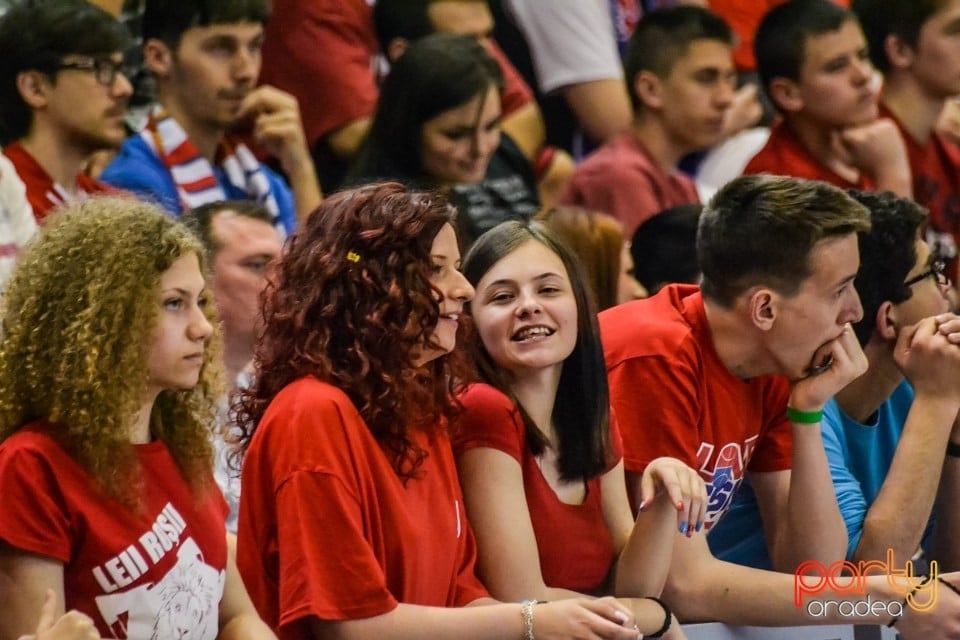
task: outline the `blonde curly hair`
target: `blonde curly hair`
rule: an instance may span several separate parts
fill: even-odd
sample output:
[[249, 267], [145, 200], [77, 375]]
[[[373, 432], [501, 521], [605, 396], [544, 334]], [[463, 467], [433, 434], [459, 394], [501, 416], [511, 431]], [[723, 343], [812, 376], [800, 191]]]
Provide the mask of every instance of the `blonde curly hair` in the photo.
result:
[[[45, 421], [50, 433], [88, 472], [105, 491], [131, 505], [139, 504], [140, 470], [130, 442], [130, 428], [148, 385], [147, 354], [160, 310], [157, 294], [161, 276], [180, 256], [195, 253], [204, 268], [203, 246], [189, 231], [153, 205], [126, 198], [99, 197], [71, 206], [49, 219], [39, 236], [21, 253], [5, 294], [0, 345], [0, 442], [31, 421]], [[221, 396], [221, 348], [213, 304], [204, 311], [215, 329], [206, 347], [199, 382], [193, 389], [161, 392], [153, 406], [151, 426], [152, 435], [166, 444], [182, 475], [197, 495], [209, 489], [212, 453], [209, 435]]]

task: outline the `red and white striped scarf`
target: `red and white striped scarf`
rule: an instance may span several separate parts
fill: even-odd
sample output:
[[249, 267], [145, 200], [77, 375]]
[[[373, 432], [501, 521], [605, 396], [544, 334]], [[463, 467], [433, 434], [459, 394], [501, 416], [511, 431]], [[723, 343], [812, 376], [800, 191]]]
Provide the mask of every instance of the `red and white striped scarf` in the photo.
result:
[[[151, 113], [145, 126], [140, 135], [168, 169], [176, 186], [183, 209], [191, 209], [207, 203], [226, 200], [226, 194], [218, 182], [211, 165], [188, 138], [181, 126], [158, 105]], [[279, 208], [268, 178], [259, 162], [249, 148], [232, 136], [226, 135], [221, 139], [216, 157], [230, 184], [243, 191], [262, 206], [277, 220], [279, 216]]]

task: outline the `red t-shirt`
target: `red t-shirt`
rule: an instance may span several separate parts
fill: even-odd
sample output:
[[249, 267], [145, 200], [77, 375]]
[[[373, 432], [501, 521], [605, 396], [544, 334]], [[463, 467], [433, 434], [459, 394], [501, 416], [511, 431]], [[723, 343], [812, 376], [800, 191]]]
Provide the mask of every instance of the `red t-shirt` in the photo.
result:
[[875, 188], [871, 180], [862, 173], [856, 183], [852, 183], [815, 159], [785, 122], [780, 121], [771, 128], [770, 136], [765, 145], [749, 162], [743, 171], [744, 175], [764, 173], [823, 181], [843, 189], [855, 188], [871, 192]]
[[[600, 476], [586, 483], [586, 498], [582, 504], [574, 505], [561, 502], [544, 477], [535, 457], [527, 446], [524, 426], [519, 412], [507, 396], [493, 387], [485, 384], [473, 384], [460, 397], [465, 409], [459, 420], [454, 445], [456, 455], [474, 448], [487, 447], [506, 453], [521, 465], [526, 500], [537, 543], [542, 575], [547, 586], [587, 593], [596, 592], [608, 574], [614, 558], [612, 537], [604, 518]], [[613, 466], [623, 457], [619, 434], [611, 423], [612, 458]], [[575, 547], [570, 545], [570, 540], [577, 540]]]
[[698, 471], [708, 484], [708, 513], [705, 526], [709, 529], [724, 513], [747, 470], [766, 472], [790, 469], [792, 461], [792, 431], [785, 414], [790, 386], [783, 376], [762, 376], [745, 380], [738, 379], [724, 366], [713, 346], [699, 288], [692, 285], [669, 285], [651, 298], [620, 305], [602, 312], [599, 316], [612, 402], [622, 434], [625, 466], [628, 471], [642, 472], [648, 463], [660, 456], [674, 456]]
[[[15, 167], [18, 175], [25, 185], [27, 198], [33, 210], [36, 221], [41, 223], [51, 210], [71, 201], [73, 197], [65, 188], [54, 182], [52, 178], [18, 141], [6, 146], [3, 152]], [[118, 195], [121, 191], [103, 183], [81, 172], [77, 174], [76, 185], [80, 194], [92, 195], [99, 193]]]
[[609, 214], [619, 220], [624, 228], [625, 237], [631, 238], [638, 227], [654, 215], [668, 208], [699, 202], [699, 197], [693, 180], [678, 170], [668, 174], [661, 168], [633, 133], [624, 133], [607, 142], [583, 161], [574, 172], [567, 191], [562, 199], [565, 204], [577, 205]]
[[413, 439], [429, 453], [414, 480], [402, 481], [348, 397], [340, 389], [309, 376], [290, 383], [276, 395], [264, 415], [246, 453], [242, 476], [242, 500], [238, 528], [238, 566], [261, 617], [283, 638], [308, 637], [308, 619], [343, 620], [372, 617], [392, 611], [399, 602], [435, 606], [462, 606], [488, 595], [475, 575], [476, 545], [467, 523], [450, 443], [445, 436], [413, 435]]
[[[373, 116], [378, 96], [378, 46], [372, 15], [373, 2], [366, 0], [273, 0], [273, 9], [266, 27], [260, 81], [292, 93], [298, 100], [306, 135], [311, 144], [356, 120]], [[491, 44], [488, 51], [500, 65], [505, 77], [505, 89], [502, 97], [504, 114], [508, 114], [533, 101], [533, 93], [496, 45]]]
[[[900, 129], [906, 147], [913, 179], [914, 200], [929, 210], [929, 225], [937, 234], [930, 238], [934, 244], [946, 243], [948, 247], [936, 247], [938, 254], [955, 255], [960, 242], [960, 148], [934, 130], [923, 144], [914, 139], [891, 111], [881, 104], [881, 115], [894, 121]], [[956, 279], [956, 260], [948, 273]]]
[[134, 447], [143, 472], [143, 513], [136, 514], [98, 488], [87, 473], [49, 436], [41, 422], [23, 428], [0, 444], [0, 538], [15, 548], [64, 563], [65, 608], [78, 610], [93, 618], [102, 637], [125, 638], [175, 638], [212, 640], [218, 633], [219, 607], [225, 582], [227, 557], [225, 527], [226, 505], [211, 478], [212, 489], [206, 497], [198, 500], [189, 490], [166, 446], [160, 441]]

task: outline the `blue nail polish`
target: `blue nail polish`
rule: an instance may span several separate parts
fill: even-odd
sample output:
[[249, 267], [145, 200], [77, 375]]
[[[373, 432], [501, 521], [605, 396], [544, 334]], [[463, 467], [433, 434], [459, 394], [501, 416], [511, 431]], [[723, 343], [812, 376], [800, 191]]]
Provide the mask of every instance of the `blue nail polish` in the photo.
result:
[[701, 531], [703, 524], [702, 522], [698, 522], [696, 526], [695, 530], [698, 534]]
[[687, 522], [684, 522], [680, 524], [679, 530], [681, 534], [686, 534], [688, 525], [687, 526]]

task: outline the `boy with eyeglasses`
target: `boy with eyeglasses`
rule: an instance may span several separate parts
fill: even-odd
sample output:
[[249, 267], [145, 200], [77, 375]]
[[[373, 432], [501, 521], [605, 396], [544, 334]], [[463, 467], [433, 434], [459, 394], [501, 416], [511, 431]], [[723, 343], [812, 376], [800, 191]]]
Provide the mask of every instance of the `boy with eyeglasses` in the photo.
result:
[[[885, 193], [852, 192], [853, 197], [870, 210], [872, 229], [859, 234], [860, 267], [855, 283], [865, 313], [853, 327], [869, 363], [867, 372], [844, 387], [823, 407], [822, 433], [833, 485], [848, 534], [847, 561], [886, 561], [891, 550], [898, 568], [924, 548], [928, 560], [937, 560], [939, 572], [960, 569], [960, 549], [951, 535], [960, 527], [960, 515], [955, 507], [960, 499], [960, 425], [956, 422], [960, 405], [960, 318], [948, 312], [947, 292], [951, 286], [943, 265], [919, 235], [927, 213], [912, 201]], [[751, 534], [759, 522], [759, 512], [749, 494], [742, 494], [717, 528], [725, 540], [738, 540], [739, 544], [715, 551], [726, 560], [763, 567], [766, 549], [762, 536]]]
[[132, 87], [122, 72], [122, 51], [128, 47], [129, 35], [124, 26], [103, 10], [82, 0], [65, 0], [61, 2], [27, 3], [11, 8], [0, 20], [0, 143], [6, 145], [4, 152], [26, 186], [28, 200], [38, 221], [42, 220], [52, 208], [78, 198], [112, 189], [82, 172], [86, 161], [93, 152], [118, 148], [126, 136], [124, 118]]

